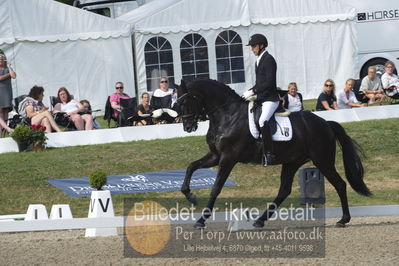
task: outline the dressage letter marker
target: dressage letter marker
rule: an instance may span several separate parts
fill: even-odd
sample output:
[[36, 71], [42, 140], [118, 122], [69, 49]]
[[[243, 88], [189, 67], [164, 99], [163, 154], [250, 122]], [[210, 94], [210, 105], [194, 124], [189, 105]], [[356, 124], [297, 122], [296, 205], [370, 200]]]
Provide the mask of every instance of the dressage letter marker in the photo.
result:
[[[110, 191], [107, 190], [103, 191], [93, 191], [91, 197], [91, 201], [90, 201], [88, 218], [107, 217], [114, 217], [114, 211]], [[86, 237], [105, 236], [117, 236], [117, 228], [87, 228], [85, 235]]]

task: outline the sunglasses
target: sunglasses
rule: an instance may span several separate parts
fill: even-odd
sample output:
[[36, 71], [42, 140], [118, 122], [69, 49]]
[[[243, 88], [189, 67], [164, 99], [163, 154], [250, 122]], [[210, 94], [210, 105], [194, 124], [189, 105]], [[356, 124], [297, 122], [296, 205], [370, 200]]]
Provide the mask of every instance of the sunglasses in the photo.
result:
[[123, 89], [125, 87], [116, 87], [116, 89]]
[[333, 85], [331, 84], [325, 84], [325, 87], [333, 87]]
[[168, 83], [168, 81], [164, 80], [162, 81], [159, 82], [161, 83]]

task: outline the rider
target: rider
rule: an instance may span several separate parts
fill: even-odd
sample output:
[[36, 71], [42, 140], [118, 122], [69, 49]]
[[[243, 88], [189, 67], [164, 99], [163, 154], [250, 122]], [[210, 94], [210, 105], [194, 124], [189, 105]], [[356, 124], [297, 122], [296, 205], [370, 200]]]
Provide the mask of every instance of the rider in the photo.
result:
[[253, 34], [250, 38], [247, 46], [251, 46], [251, 50], [257, 58], [255, 66], [256, 76], [256, 81], [255, 86], [244, 93], [243, 96], [246, 100], [255, 94], [257, 97], [257, 101], [262, 104], [262, 112], [259, 121], [260, 130], [262, 135], [263, 143], [263, 160], [264, 166], [271, 164], [275, 158], [271, 130], [268, 122], [278, 107], [279, 103], [279, 97], [276, 84], [276, 75], [277, 67], [275, 59], [266, 50], [268, 43], [267, 38], [261, 34]]

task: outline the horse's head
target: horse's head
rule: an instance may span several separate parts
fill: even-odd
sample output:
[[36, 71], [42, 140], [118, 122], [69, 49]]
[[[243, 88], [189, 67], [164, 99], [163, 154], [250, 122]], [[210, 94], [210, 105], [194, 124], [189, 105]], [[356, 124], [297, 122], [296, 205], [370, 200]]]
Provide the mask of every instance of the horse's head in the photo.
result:
[[204, 107], [201, 99], [193, 93], [188, 91], [184, 81], [182, 79], [181, 84], [178, 88], [178, 97], [176, 105], [176, 109], [179, 115], [182, 119], [184, 132], [185, 131], [189, 133], [197, 130], [198, 126], [198, 120], [204, 116]]

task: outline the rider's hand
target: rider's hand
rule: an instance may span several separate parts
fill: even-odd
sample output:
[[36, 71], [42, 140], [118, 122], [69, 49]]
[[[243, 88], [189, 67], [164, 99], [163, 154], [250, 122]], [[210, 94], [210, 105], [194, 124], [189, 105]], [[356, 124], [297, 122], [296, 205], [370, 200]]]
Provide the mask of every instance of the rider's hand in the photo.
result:
[[248, 98], [254, 95], [254, 93], [252, 89], [248, 89], [250, 90], [245, 91], [242, 97], [245, 99], [249, 99]]

